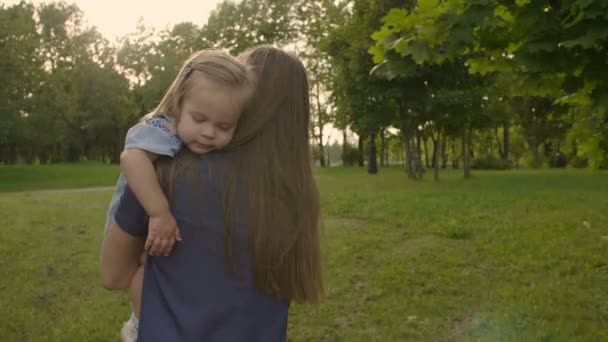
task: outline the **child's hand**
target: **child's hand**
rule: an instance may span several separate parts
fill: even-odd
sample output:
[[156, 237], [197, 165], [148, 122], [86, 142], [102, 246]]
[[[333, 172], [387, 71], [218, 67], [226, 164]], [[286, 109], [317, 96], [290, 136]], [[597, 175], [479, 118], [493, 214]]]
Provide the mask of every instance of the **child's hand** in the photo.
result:
[[181, 238], [177, 224], [173, 216], [169, 211], [159, 216], [154, 216], [150, 217], [148, 234], [144, 249], [152, 256], [168, 256], [172, 250], [176, 241], [181, 241]]

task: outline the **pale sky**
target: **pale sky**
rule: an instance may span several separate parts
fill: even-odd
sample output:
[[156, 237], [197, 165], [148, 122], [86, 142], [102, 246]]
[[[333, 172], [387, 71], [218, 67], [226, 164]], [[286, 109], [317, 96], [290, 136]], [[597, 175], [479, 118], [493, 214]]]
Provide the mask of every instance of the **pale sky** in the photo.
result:
[[[206, 22], [210, 13], [221, 0], [171, 0], [167, 1], [147, 0], [65, 0], [69, 4], [74, 3], [81, 9], [88, 24], [97, 27], [98, 31], [111, 40], [119, 36], [135, 31], [138, 20], [143, 17], [143, 22], [146, 27], [153, 27], [157, 29], [162, 29], [184, 21], [190, 21], [200, 26]], [[20, 2], [20, 0], [0, 0], [4, 4], [12, 5]], [[49, 1], [39, 0], [27, 0], [35, 5]]]

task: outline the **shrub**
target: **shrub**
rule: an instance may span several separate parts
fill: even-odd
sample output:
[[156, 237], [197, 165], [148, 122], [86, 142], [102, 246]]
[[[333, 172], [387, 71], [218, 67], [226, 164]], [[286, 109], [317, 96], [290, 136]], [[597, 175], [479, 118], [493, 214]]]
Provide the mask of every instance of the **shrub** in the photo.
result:
[[502, 159], [489, 155], [491, 156], [483, 156], [479, 158], [475, 158], [472, 163], [471, 167], [474, 169], [479, 169], [500, 170], [504, 170], [508, 169], [512, 167], [512, 162], [507, 160], [506, 161]]

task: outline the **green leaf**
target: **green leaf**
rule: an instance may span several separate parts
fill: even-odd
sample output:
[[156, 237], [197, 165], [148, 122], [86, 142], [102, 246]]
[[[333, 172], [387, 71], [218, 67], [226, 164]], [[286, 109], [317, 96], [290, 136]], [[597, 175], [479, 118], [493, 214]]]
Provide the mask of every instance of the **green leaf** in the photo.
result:
[[497, 58], [493, 60], [483, 57], [481, 58], [469, 58], [466, 62], [469, 68], [469, 73], [474, 74], [479, 73], [480, 75], [484, 75], [495, 72], [507, 72], [512, 70], [512, 65], [506, 60], [501, 58]]
[[384, 61], [385, 59], [384, 48], [377, 44], [373, 46], [367, 51], [373, 56], [373, 60], [375, 64], [380, 63]]
[[385, 24], [380, 30], [375, 32], [371, 35], [372, 39], [378, 42], [382, 42], [383, 41], [387, 38], [393, 35], [393, 30], [388, 28]]
[[517, 51], [522, 46], [524, 42], [512, 42], [508, 44], [507, 52], [512, 54], [513, 53]]
[[571, 105], [575, 106], [577, 105], [582, 106], [587, 105], [591, 103], [591, 99], [588, 93], [587, 93], [583, 91], [580, 91], [575, 93], [569, 94], [560, 98], [559, 98], [554, 102], [557, 104]]
[[414, 61], [418, 64], [422, 64], [426, 61], [428, 61], [430, 56], [428, 47], [425, 41], [419, 40], [409, 44], [405, 50], [401, 53], [404, 56], [410, 55]]
[[528, 52], [535, 53], [543, 51], [551, 52], [555, 51], [558, 47], [558, 44], [552, 41], [544, 40], [536, 40], [538, 41], [528, 42], [523, 45], [523, 46]]
[[417, 11], [424, 12], [431, 10], [439, 5], [439, 1], [437, 0], [419, 0], [418, 3]]
[[602, 40], [606, 39], [608, 36], [608, 26], [602, 27], [591, 27], [587, 33], [575, 39], [564, 41], [558, 44], [560, 47], [571, 48], [579, 46], [585, 49], [596, 48], [600, 46]]
[[495, 8], [494, 13], [496, 16], [502, 19], [507, 22], [512, 22], [514, 17], [513, 16], [506, 6], [502, 5], [499, 5], [499, 6]]
[[411, 39], [411, 38], [406, 39], [405, 36], [394, 41], [390, 44], [391, 48], [395, 50], [397, 53], [401, 54], [407, 49], [408, 43]]
[[396, 30], [400, 30], [404, 28], [405, 23], [408, 16], [408, 11], [404, 9], [392, 8], [389, 12], [382, 20], [387, 27], [392, 27]]

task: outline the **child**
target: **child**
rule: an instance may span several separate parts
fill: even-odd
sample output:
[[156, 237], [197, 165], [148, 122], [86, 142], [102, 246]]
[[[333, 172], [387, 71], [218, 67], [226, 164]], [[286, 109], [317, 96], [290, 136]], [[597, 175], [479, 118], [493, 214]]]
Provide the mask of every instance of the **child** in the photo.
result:
[[[160, 186], [153, 163], [160, 156], [172, 157], [184, 146], [198, 155], [226, 147], [231, 140], [240, 116], [253, 91], [253, 83], [246, 66], [230, 55], [216, 50], [203, 50], [195, 54], [185, 62], [181, 70], [156, 109], [128, 131], [125, 141], [125, 148], [121, 156], [121, 165], [122, 173], [112, 198], [107, 217], [106, 232], [114, 220], [114, 215], [127, 184], [139, 200], [149, 216], [149, 226], [145, 249], [152, 256], [168, 256], [176, 241], [181, 240], [176, 222], [170, 210], [169, 203]], [[133, 312], [130, 318], [124, 325], [121, 331], [122, 341], [135, 341], [137, 336], [143, 280], [143, 267], [139, 267], [131, 282], [131, 296]]]

